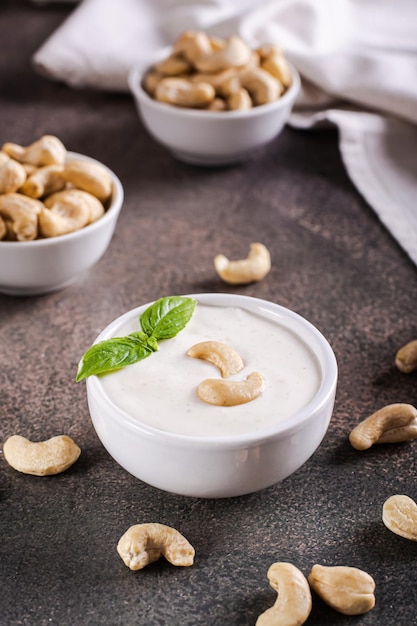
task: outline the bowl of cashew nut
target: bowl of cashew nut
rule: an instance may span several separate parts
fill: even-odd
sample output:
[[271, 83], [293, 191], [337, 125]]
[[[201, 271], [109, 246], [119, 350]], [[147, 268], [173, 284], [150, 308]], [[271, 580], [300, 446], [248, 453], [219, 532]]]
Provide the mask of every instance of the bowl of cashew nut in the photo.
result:
[[332, 415], [337, 382], [337, 364], [332, 348], [317, 328], [298, 314], [275, 303], [243, 295], [207, 293], [194, 295], [165, 297], [127, 312], [108, 325], [80, 360], [77, 381], [86, 380], [87, 398], [92, 421], [99, 438], [112, 457], [125, 469], [139, 479], [157, 488], [181, 495], [204, 498], [221, 498], [239, 496], [266, 488], [283, 480], [303, 465], [315, 452], [325, 435]]
[[111, 240], [123, 202], [123, 188], [117, 176], [105, 165], [87, 156], [68, 151], [59, 138], [52, 135], [45, 135], [26, 146], [8, 142], [3, 144], [0, 154], [0, 293], [12, 295], [37, 295], [61, 289], [73, 283], [81, 273], [93, 266], [105, 252]]
[[172, 47], [164, 49], [153, 59], [145, 59], [134, 67], [129, 74], [129, 84], [141, 119], [148, 132], [177, 158], [191, 164], [213, 166], [226, 165], [241, 162], [250, 157], [262, 147], [276, 138], [287, 121], [300, 88], [300, 78], [296, 69], [287, 59], [278, 45], [267, 43], [253, 50], [240, 36], [234, 35], [226, 39], [209, 36], [205, 32], [186, 31], [177, 39]]

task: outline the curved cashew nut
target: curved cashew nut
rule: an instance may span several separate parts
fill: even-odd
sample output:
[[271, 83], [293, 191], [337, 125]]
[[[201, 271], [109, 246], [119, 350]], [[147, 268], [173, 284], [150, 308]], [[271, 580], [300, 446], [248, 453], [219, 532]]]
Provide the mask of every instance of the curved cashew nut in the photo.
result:
[[271, 268], [271, 260], [269, 251], [262, 243], [251, 243], [248, 258], [235, 261], [231, 261], [223, 255], [217, 255], [214, 259], [215, 268], [221, 279], [230, 284], [246, 284], [261, 280], [267, 275]]
[[189, 62], [184, 58], [176, 54], [172, 54], [162, 61], [156, 64], [154, 68], [157, 73], [164, 76], [176, 76], [187, 73], [191, 70], [191, 66]]
[[265, 44], [257, 50], [260, 60], [260, 66], [276, 78], [287, 88], [292, 84], [292, 78], [291, 71], [286, 59], [281, 48], [275, 44]]
[[[201, 83], [201, 82], [210, 84], [214, 88], [216, 95], [225, 96], [229, 94], [229, 84], [236, 84], [231, 81], [236, 81], [238, 76], [236, 68], [229, 68], [213, 74], [207, 73], [197, 73], [190, 75], [189, 80], [193, 83]], [[240, 88], [240, 84], [236, 83], [237, 85], [236, 89]]]
[[242, 88], [237, 91], [231, 93], [227, 99], [228, 107], [231, 110], [249, 110], [252, 106], [252, 100], [247, 90]]
[[4, 442], [3, 449], [4, 457], [9, 464], [17, 471], [27, 474], [39, 476], [44, 476], [58, 474], [68, 469], [80, 456], [81, 450], [70, 437], [63, 435], [52, 437], [51, 439], [41, 442], [33, 442], [19, 435], [13, 435]]
[[308, 581], [311, 587], [317, 594], [323, 600], [334, 609], [345, 615], [358, 615], [366, 613], [374, 607], [375, 603], [375, 598], [374, 593], [375, 587], [375, 583], [372, 577], [366, 572], [355, 567], [341, 566], [323, 566], [316, 564], [313, 567], [308, 577]]
[[232, 67], [240, 67], [249, 62], [252, 56], [252, 52], [248, 45], [238, 36], [234, 35], [227, 39], [224, 46], [220, 49], [201, 54], [193, 59], [194, 65], [198, 71], [203, 72], [214, 73]]
[[109, 199], [112, 193], [112, 180], [110, 175], [104, 167], [97, 163], [81, 160], [67, 161], [63, 169], [62, 176], [67, 182], [71, 183], [77, 188], [83, 191], [90, 193], [104, 203]]
[[386, 527], [394, 533], [410, 540], [417, 541], [417, 505], [415, 501], [406, 495], [393, 495], [384, 502], [382, 519]]
[[120, 539], [117, 546], [117, 551], [127, 567], [133, 570], [139, 570], [163, 556], [172, 564], [178, 566], [191, 566], [194, 560], [195, 550], [184, 536], [173, 528], [159, 523], [145, 523], [131, 526]]
[[239, 79], [241, 87], [247, 89], [251, 96], [255, 105], [260, 105], [269, 103], [277, 100], [284, 90], [282, 83], [264, 69], [255, 67], [250, 67], [239, 73]]
[[164, 78], [157, 85], [155, 91], [155, 97], [158, 101], [182, 107], [204, 107], [210, 104], [215, 99], [215, 90], [211, 84], [200, 82], [195, 84], [186, 79], [178, 78]]
[[312, 609], [312, 601], [310, 589], [307, 580], [300, 570], [290, 563], [284, 562], [277, 562], [270, 566], [267, 574], [271, 587], [279, 594], [274, 605], [259, 616], [256, 622], [256, 626], [300, 626], [305, 623]]
[[38, 234], [38, 217], [43, 208], [43, 204], [37, 200], [30, 198], [18, 193], [9, 193], [0, 196], [0, 216], [5, 222], [7, 233], [6, 237], [11, 240], [24, 241], [34, 240]]
[[397, 403], [383, 407], [358, 424], [350, 433], [349, 438], [351, 445], [358, 450], [365, 450], [377, 443], [394, 443], [412, 440], [417, 437], [417, 409], [409, 404]]
[[205, 341], [194, 345], [186, 352], [187, 356], [208, 361], [219, 368], [223, 378], [227, 378], [227, 377], [237, 373], [245, 366], [240, 356], [232, 347], [217, 341]]
[[178, 55], [182, 55], [185, 59], [191, 63], [194, 63], [195, 58], [201, 56], [210, 54], [217, 46], [214, 40], [212, 42], [206, 33], [187, 30], [175, 41], [173, 48], [173, 54]]
[[417, 369], [417, 340], [412, 340], [405, 345], [397, 352], [395, 360], [395, 365], [401, 372], [406, 373], [411, 373]]
[[200, 399], [209, 404], [220, 406], [234, 406], [255, 400], [265, 389], [265, 381], [262, 375], [258, 372], [251, 372], [244, 381], [229, 381], [217, 379], [207, 379], [198, 384], [197, 393]]
[[2, 150], [8, 154], [9, 156], [22, 163], [27, 163], [35, 165], [39, 167], [41, 166], [55, 164], [63, 164], [66, 157], [66, 149], [62, 142], [57, 137], [50, 135], [45, 135], [25, 148], [17, 144], [8, 142], [3, 145]]
[[79, 229], [96, 220], [104, 213], [104, 207], [98, 199], [87, 192], [76, 189], [69, 189], [57, 192], [46, 198], [44, 202], [45, 206], [41, 211], [39, 215], [39, 225], [40, 233], [45, 237], [49, 237], [58, 236], [72, 232]]
[[65, 187], [66, 182], [62, 175], [63, 169], [62, 165], [49, 165], [37, 169], [31, 174], [27, 178], [21, 189], [22, 193], [33, 198], [39, 198], [45, 195], [53, 193], [62, 189]]
[[0, 194], [15, 192], [23, 185], [26, 179], [26, 172], [22, 165], [15, 160], [10, 158], [6, 153], [0, 151]]

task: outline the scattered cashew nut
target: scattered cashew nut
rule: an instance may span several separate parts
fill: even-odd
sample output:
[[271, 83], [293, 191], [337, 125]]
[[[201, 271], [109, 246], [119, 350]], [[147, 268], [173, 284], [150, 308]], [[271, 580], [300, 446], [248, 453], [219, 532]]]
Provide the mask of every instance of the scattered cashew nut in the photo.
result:
[[406, 495], [393, 495], [384, 502], [382, 518], [386, 527], [394, 533], [402, 537], [415, 541], [417, 541], [417, 505], [415, 501]]
[[218, 406], [234, 406], [246, 403], [255, 400], [265, 389], [265, 381], [262, 375], [258, 372], [251, 372], [244, 381], [229, 381], [218, 379], [207, 379], [203, 381], [198, 385], [197, 392], [199, 398], [206, 403]]
[[241, 260], [231, 261], [221, 253], [214, 258], [214, 265], [217, 272], [222, 280], [230, 284], [247, 284], [253, 282], [262, 280], [267, 275], [271, 268], [271, 258], [268, 249], [261, 243], [251, 243], [250, 250], [247, 258]]
[[231, 347], [218, 341], [205, 341], [194, 345], [186, 352], [187, 356], [208, 361], [219, 368], [223, 379], [239, 372], [244, 366], [243, 360], [237, 352]]
[[312, 609], [312, 601], [310, 589], [307, 580], [300, 570], [290, 563], [284, 562], [278, 562], [271, 565], [268, 571], [267, 576], [271, 586], [278, 594], [275, 604], [259, 616], [256, 622], [256, 626], [300, 626], [305, 623]]
[[117, 546], [117, 551], [126, 566], [133, 570], [139, 570], [163, 556], [173, 565], [187, 567], [192, 565], [194, 561], [195, 550], [185, 537], [175, 529], [166, 525], [158, 523], [146, 523], [131, 526], [123, 535], [120, 539]]
[[406, 373], [411, 373], [417, 369], [417, 340], [412, 340], [405, 345], [397, 352], [395, 360], [395, 365], [401, 372]]
[[66, 149], [62, 142], [56, 137], [52, 135], [45, 135], [26, 147], [21, 146], [17, 144], [9, 142], [3, 145], [2, 150], [12, 158], [22, 163], [32, 164], [38, 167], [54, 164], [63, 164], [66, 157]]
[[366, 572], [358, 568], [345, 566], [323, 566], [316, 563], [313, 567], [308, 577], [308, 581], [311, 587], [323, 601], [339, 612], [346, 615], [358, 615], [363, 614], [371, 610], [375, 604], [375, 598], [374, 593], [375, 587], [375, 583], [372, 577]]
[[40, 442], [33, 442], [19, 435], [13, 435], [6, 440], [3, 446], [3, 451], [5, 459], [15, 470], [27, 474], [38, 476], [44, 476], [57, 474], [65, 471], [80, 457], [81, 450], [70, 437], [63, 435], [55, 436], [48, 440]]
[[15, 192], [23, 185], [26, 179], [26, 172], [23, 166], [18, 162], [10, 157], [4, 152], [0, 152], [0, 194]]
[[350, 433], [349, 438], [351, 445], [358, 450], [365, 450], [377, 443], [396, 443], [408, 441], [417, 438], [417, 409], [409, 404], [397, 403], [383, 407], [368, 417], [356, 426]]
[[38, 218], [40, 213], [43, 208], [43, 204], [37, 200], [30, 198], [18, 193], [9, 193], [0, 195], [0, 216], [4, 221], [6, 228], [6, 238], [11, 240], [22, 241], [30, 241], [35, 239], [38, 235]]

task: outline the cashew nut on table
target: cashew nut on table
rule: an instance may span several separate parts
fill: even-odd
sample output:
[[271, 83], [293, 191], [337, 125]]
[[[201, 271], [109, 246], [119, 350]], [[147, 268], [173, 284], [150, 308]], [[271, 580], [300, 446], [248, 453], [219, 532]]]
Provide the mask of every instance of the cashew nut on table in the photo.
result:
[[226, 256], [219, 254], [214, 258], [214, 266], [220, 278], [225, 282], [229, 284], [247, 284], [262, 280], [269, 272], [271, 268], [271, 259], [270, 254], [266, 246], [259, 242], [250, 244], [250, 250], [246, 259], [230, 261]]
[[33, 442], [19, 435], [13, 435], [6, 440], [3, 446], [3, 451], [5, 459], [11, 467], [20, 472], [37, 476], [46, 476], [60, 473], [68, 469], [79, 458], [81, 451], [77, 444], [70, 437], [63, 435], [56, 436], [45, 441], [37, 442]]
[[328, 604], [337, 611], [346, 615], [358, 615], [366, 613], [374, 607], [375, 603], [375, 598], [374, 593], [375, 587], [375, 583], [372, 577], [366, 572], [358, 568], [346, 566], [323, 566], [316, 563], [313, 567], [308, 577], [308, 581], [312, 589]]
[[256, 622], [256, 626], [300, 626], [305, 623], [312, 609], [312, 599], [309, 585], [307, 580], [300, 570], [292, 564], [287, 562], [278, 562], [271, 565], [268, 571], [267, 576], [271, 586], [278, 594], [275, 604], [259, 616]]
[[413, 405], [402, 403], [394, 403], [396, 404], [387, 405], [374, 413], [358, 424], [350, 433], [349, 438], [351, 445], [358, 450], [366, 450], [375, 444], [386, 443], [397, 443], [409, 441], [417, 438], [417, 410]]
[[67, 159], [67, 149], [57, 137], [50, 135], [45, 135], [26, 147], [11, 143], [5, 143], [0, 152], [0, 240], [15, 241], [30, 241], [40, 238], [55, 237], [75, 231], [97, 220], [104, 214], [112, 194], [112, 181], [109, 173], [103, 165], [86, 160]]
[[241, 111], [273, 102], [280, 98], [291, 85], [292, 80], [290, 67], [280, 47], [274, 44], [265, 44], [254, 51], [239, 36], [233, 35], [226, 39], [210, 36], [203, 31], [185, 31], [175, 42], [170, 55], [149, 69], [143, 80], [143, 87], [151, 97], [161, 102], [179, 107], [194, 108], [215, 111]]
[[163, 556], [173, 565], [187, 567], [193, 565], [195, 552], [194, 549], [185, 537], [175, 529], [169, 526], [159, 523], [144, 523], [131, 526], [123, 535], [118, 542], [117, 549], [118, 553], [127, 567], [133, 570], [139, 570]]

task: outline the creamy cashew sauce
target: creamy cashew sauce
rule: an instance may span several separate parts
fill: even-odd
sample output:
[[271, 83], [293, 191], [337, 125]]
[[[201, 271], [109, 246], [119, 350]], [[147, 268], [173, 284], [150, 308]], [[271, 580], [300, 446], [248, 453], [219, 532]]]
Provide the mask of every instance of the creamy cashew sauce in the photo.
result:
[[[160, 342], [160, 350], [144, 360], [116, 372], [105, 375], [100, 378], [105, 391], [115, 404], [139, 421], [161, 430], [188, 435], [212, 437], [243, 434], [269, 427], [290, 417], [306, 405], [317, 393], [320, 383], [320, 367], [312, 351], [297, 335], [275, 322], [241, 308], [214, 306], [198, 304], [188, 325], [174, 338]], [[218, 368], [205, 361], [186, 356], [188, 349], [196, 343], [209, 340], [220, 341], [233, 347], [243, 358], [245, 368], [227, 380], [243, 380], [253, 371], [260, 371], [266, 380], [266, 389], [257, 399], [245, 404], [229, 407], [220, 407], [207, 404], [198, 398], [196, 390], [200, 382], [207, 378], [222, 378]], [[139, 323], [136, 317], [117, 330], [117, 337], [139, 330]]]

